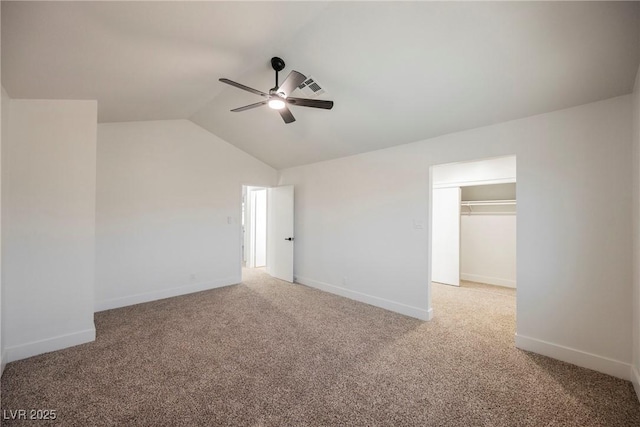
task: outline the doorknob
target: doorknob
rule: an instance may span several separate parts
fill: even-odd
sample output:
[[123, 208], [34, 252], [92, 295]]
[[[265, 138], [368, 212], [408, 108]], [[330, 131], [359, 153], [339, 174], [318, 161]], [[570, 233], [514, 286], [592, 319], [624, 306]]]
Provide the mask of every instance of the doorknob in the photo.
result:
[[285, 240], [289, 241], [293, 241], [295, 239], [292, 237], [287, 237], [289, 238], [285, 238]]

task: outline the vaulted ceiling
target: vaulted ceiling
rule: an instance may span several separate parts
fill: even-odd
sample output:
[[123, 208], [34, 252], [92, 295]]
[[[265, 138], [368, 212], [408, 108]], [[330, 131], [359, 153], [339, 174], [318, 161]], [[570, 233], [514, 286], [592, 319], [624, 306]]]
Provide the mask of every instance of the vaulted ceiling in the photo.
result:
[[[2, 2], [2, 84], [12, 98], [98, 99], [99, 122], [174, 119], [189, 119], [277, 169], [365, 152], [631, 93], [640, 58], [640, 2], [151, 2]], [[319, 98], [336, 102], [333, 111], [291, 106], [297, 121], [286, 125], [276, 112], [264, 107], [235, 114], [228, 110], [262, 100], [256, 96], [218, 82], [222, 76], [266, 92], [275, 82], [270, 57], [281, 56], [287, 65], [280, 78], [293, 69], [316, 78], [327, 92]]]

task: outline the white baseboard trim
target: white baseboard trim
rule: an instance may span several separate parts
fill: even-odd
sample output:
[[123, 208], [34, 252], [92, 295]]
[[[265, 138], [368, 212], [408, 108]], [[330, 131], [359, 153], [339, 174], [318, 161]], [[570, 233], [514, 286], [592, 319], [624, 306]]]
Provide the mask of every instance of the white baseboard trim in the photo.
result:
[[297, 276], [295, 282], [300, 284], [324, 291], [371, 305], [408, 316], [424, 320], [431, 320], [433, 316], [433, 312], [431, 308], [427, 310], [418, 307], [412, 306], [359, 292], [326, 283], [303, 277]]
[[94, 308], [95, 312], [118, 308], [157, 300], [198, 292], [223, 287], [240, 283], [242, 280], [240, 276], [234, 276], [210, 282], [206, 282], [166, 289], [122, 297], [106, 300], [96, 302]]
[[460, 272], [460, 276], [461, 280], [464, 280], [476, 282], [488, 284], [512, 288], [516, 288], [516, 281], [507, 279], [485, 276], [475, 274], [465, 273]]
[[4, 364], [34, 356], [90, 342], [95, 341], [96, 333], [95, 327], [46, 339], [31, 342], [15, 346], [9, 347], [5, 350], [5, 354], [2, 359], [2, 363]]
[[640, 372], [639, 372], [637, 367], [632, 365], [631, 370], [631, 376], [632, 376], [631, 380], [633, 384], [635, 391], [639, 401], [640, 401]]
[[569, 363], [620, 378], [628, 381], [632, 379], [631, 368], [631, 364], [575, 349], [537, 339], [516, 334], [515, 341], [516, 347], [524, 350], [536, 353]]

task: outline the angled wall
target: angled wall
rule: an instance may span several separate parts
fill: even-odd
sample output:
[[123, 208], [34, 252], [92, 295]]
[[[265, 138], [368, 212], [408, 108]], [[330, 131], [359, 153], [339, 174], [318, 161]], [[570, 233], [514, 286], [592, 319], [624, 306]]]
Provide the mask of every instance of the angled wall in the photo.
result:
[[241, 207], [242, 185], [273, 186], [278, 176], [275, 170], [187, 120], [168, 120], [98, 124], [96, 284], [95, 307], [97, 311], [238, 283], [241, 279]]

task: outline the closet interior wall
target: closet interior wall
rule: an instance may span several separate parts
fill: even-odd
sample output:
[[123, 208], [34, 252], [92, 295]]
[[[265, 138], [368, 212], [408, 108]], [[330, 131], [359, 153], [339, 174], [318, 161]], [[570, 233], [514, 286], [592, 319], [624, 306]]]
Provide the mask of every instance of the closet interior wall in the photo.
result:
[[510, 183], [500, 184], [469, 186], [461, 187], [460, 250], [460, 280], [465, 280], [516, 288], [516, 183]]

